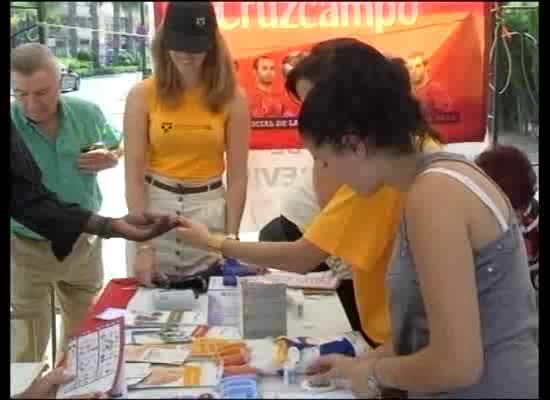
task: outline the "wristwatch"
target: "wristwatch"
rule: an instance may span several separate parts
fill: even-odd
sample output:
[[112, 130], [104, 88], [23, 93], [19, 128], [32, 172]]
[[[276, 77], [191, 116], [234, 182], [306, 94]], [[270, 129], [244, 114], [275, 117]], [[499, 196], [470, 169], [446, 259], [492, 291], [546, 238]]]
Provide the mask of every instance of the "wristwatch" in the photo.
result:
[[112, 226], [113, 218], [106, 217], [102, 217], [102, 218], [98, 227], [98, 231], [97, 235], [102, 238], [108, 239], [113, 237], [114, 236], [114, 232], [112, 228]]

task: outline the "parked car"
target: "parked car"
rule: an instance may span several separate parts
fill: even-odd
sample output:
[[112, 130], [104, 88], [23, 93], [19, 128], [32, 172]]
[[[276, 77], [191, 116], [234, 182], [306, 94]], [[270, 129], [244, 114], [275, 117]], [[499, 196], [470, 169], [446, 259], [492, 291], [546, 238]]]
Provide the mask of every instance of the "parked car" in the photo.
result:
[[80, 76], [65, 65], [60, 63], [61, 79], [61, 83], [60, 85], [62, 92], [73, 90], [71, 91], [75, 91], [79, 90], [80, 84]]

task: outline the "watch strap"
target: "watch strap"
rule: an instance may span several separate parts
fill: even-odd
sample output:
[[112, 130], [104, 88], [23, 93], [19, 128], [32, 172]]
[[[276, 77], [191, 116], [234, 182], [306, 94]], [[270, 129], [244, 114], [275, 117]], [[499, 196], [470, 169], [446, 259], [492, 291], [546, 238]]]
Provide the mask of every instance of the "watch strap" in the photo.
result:
[[114, 233], [112, 227], [112, 223], [113, 219], [108, 217], [104, 217], [100, 222], [100, 224], [98, 228], [98, 236], [102, 238], [108, 239], [113, 237]]

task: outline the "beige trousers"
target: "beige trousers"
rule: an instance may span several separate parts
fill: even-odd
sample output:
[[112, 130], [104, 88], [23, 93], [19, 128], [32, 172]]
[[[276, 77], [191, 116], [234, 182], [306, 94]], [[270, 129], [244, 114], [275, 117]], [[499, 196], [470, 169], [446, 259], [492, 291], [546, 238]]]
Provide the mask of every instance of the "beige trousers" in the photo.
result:
[[39, 241], [12, 235], [11, 244], [12, 265], [10, 269], [11, 291], [11, 305], [13, 309], [13, 322], [16, 340], [11, 344], [14, 348], [14, 362], [37, 362], [42, 360], [48, 344], [51, 326], [50, 311], [50, 287], [54, 287], [57, 300], [61, 308], [63, 328], [59, 348], [63, 347], [66, 336], [78, 329], [103, 284], [103, 272], [101, 240], [95, 236], [84, 234], [77, 241], [72, 252], [63, 262], [59, 262], [54, 255], [49, 241]]
[[[223, 186], [217, 189], [195, 194], [180, 195], [159, 188], [150, 184], [146, 184], [146, 192], [151, 212], [189, 217], [194, 221], [204, 223], [214, 232], [225, 232], [225, 190]], [[217, 255], [187, 245], [176, 237], [176, 231], [172, 230], [151, 241], [155, 249], [159, 271], [167, 274], [182, 276], [190, 276], [205, 270], [218, 259]], [[133, 269], [136, 253], [136, 244], [132, 242], [127, 242], [127, 267], [129, 276], [134, 276]], [[158, 176], [159, 175], [148, 174], [163, 183], [171, 185], [181, 184], [185, 186], [185, 182]], [[219, 177], [206, 183], [218, 181]]]

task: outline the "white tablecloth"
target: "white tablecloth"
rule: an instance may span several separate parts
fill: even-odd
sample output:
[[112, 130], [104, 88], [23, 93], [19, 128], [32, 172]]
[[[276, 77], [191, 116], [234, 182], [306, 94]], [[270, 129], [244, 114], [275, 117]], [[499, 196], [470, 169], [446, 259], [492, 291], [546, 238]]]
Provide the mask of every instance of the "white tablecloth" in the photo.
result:
[[[299, 317], [294, 307], [287, 307], [287, 335], [294, 336], [327, 337], [340, 335], [351, 331], [351, 327], [337, 295], [331, 295], [305, 296], [303, 317]], [[347, 391], [336, 391], [319, 394], [312, 394], [304, 392], [300, 385], [304, 377], [299, 375], [297, 384], [286, 386], [281, 377], [269, 376], [271, 377], [259, 377], [259, 395], [262, 396], [266, 394], [273, 393], [281, 398], [352, 398]], [[129, 398], [175, 398], [179, 394], [185, 393], [186, 395], [201, 394], [208, 390], [202, 389], [148, 389], [148, 390], [129, 391]], [[153, 310], [152, 296], [142, 295], [148, 292], [142, 292], [141, 296], [135, 296], [127, 307], [130, 309]], [[205, 304], [206, 295], [202, 295], [200, 300], [201, 304]]]

